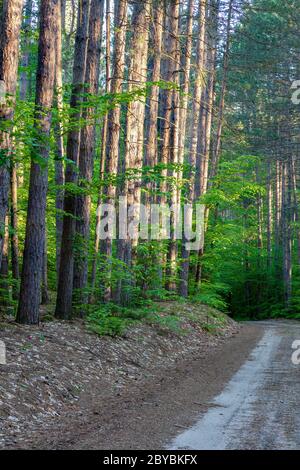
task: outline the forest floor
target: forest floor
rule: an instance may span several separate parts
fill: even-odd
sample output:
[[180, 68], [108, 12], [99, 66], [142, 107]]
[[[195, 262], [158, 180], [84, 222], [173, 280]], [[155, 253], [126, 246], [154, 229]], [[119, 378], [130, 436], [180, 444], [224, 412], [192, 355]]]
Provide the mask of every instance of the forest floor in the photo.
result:
[[[205, 306], [172, 302], [157, 305], [159, 322], [144, 321], [136, 323], [130, 327], [122, 337], [100, 337], [88, 331], [83, 322], [46, 322], [35, 328], [17, 326], [11, 319], [3, 318], [0, 324], [0, 340], [5, 342], [7, 350], [7, 365], [0, 365], [0, 449], [63, 449], [68, 448], [123, 449], [140, 448], [147, 449], [161, 446], [163, 441], [192, 422], [196, 411], [210, 409], [209, 400], [238, 369], [262, 334], [261, 329], [251, 325], [239, 325], [224, 314]], [[181, 321], [180, 327], [169, 328], [167, 320], [180, 311]]]

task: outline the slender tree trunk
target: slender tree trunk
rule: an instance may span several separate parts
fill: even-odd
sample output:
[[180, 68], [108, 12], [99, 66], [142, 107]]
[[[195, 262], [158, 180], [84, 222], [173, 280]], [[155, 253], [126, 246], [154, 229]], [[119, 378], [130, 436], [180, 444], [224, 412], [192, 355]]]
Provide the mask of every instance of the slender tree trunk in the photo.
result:
[[[203, 88], [203, 84], [205, 48], [206, 18], [206, 11], [207, 5], [206, 0], [201, 0], [199, 4], [199, 17], [197, 49], [197, 72], [194, 89], [194, 95], [191, 126], [190, 135], [189, 158], [190, 172], [187, 193], [187, 199], [190, 204], [194, 201], [195, 193], [195, 171], [197, 163], [198, 131], [200, 117], [201, 99]], [[185, 245], [186, 240], [183, 240], [182, 253], [182, 263], [180, 275], [180, 281], [179, 292], [182, 297], [188, 297], [189, 260], [190, 254]]]
[[300, 219], [299, 206], [297, 196], [297, 173], [296, 158], [292, 158], [292, 163], [291, 161], [292, 167], [291, 171], [292, 175], [292, 183], [293, 205], [293, 213], [294, 213], [293, 217], [296, 228], [296, 234], [297, 252], [298, 266], [300, 269]]
[[282, 168], [282, 238], [283, 260], [283, 274], [284, 296], [284, 300], [287, 310], [290, 306], [292, 294], [292, 273], [291, 254], [292, 250], [291, 241], [291, 223], [290, 218], [291, 190], [290, 184], [289, 171], [289, 162], [285, 161]]
[[44, 163], [37, 162], [33, 155], [31, 166], [28, 205], [25, 243], [19, 303], [17, 317], [18, 323], [33, 324], [39, 324], [39, 313], [45, 237], [45, 225], [46, 203], [48, 183], [48, 172], [49, 140], [51, 121], [51, 108], [53, 101], [53, 96], [55, 73], [55, 23], [58, 12], [59, 0], [41, 0], [40, 15], [40, 29], [36, 91], [35, 130], [36, 141], [35, 146], [35, 154], [38, 150], [39, 157]]
[[[169, 201], [169, 206], [175, 210], [171, 210], [170, 230], [170, 241], [168, 246], [167, 261], [167, 268], [166, 273], [167, 277], [166, 288], [170, 291], [176, 291], [177, 287], [177, 235], [176, 228], [178, 213], [176, 207], [178, 201], [179, 193], [178, 189], [180, 185], [181, 174], [178, 171], [180, 148], [180, 137], [184, 129], [180, 127], [182, 123], [181, 119], [180, 98], [178, 89], [173, 89], [172, 103], [170, 147], [169, 160], [171, 167], [169, 170], [169, 175], [171, 178], [168, 189], [170, 194]], [[174, 55], [175, 63], [175, 67], [173, 79], [174, 84], [179, 88], [180, 84], [180, 79], [181, 55], [179, 35], [179, 19], [180, 3], [178, 2], [174, 20], [171, 27], [172, 33], [176, 42], [176, 50]]]
[[[4, 239], [2, 257], [2, 263], [1, 268], [0, 275], [6, 278], [8, 277], [9, 271], [9, 220], [8, 216], [6, 216], [5, 221], [5, 228]], [[2, 285], [2, 289], [4, 285], [6, 290], [8, 287], [7, 281]]]
[[[125, 172], [132, 170], [136, 173], [125, 182], [125, 195], [127, 198], [128, 214], [128, 227], [135, 227], [132, 234], [128, 233], [125, 241], [120, 240], [123, 249], [119, 249], [120, 260], [124, 261], [130, 270], [136, 262], [136, 250], [138, 242], [138, 224], [134, 225], [134, 220], [139, 220], [140, 216], [142, 170], [143, 160], [144, 138], [145, 99], [140, 98], [128, 104], [126, 126]], [[144, 0], [135, 4], [131, 24], [132, 31], [131, 48], [132, 51], [129, 69], [129, 91], [137, 90], [144, 87], [147, 80], [147, 66], [150, 11], [150, 4], [149, 0]], [[127, 289], [123, 296], [124, 303], [128, 303], [130, 299], [130, 294]]]
[[228, 74], [229, 58], [229, 53], [231, 37], [231, 27], [233, 8], [233, 4], [234, 0], [229, 0], [228, 12], [226, 32], [226, 41], [224, 54], [223, 73], [223, 77], [222, 82], [218, 116], [217, 127], [217, 132], [215, 142], [212, 153], [212, 159], [211, 164], [210, 177], [212, 178], [216, 176], [218, 167], [221, 147], [221, 142], [223, 126], [224, 119], [225, 101], [227, 89]]
[[[94, 253], [92, 265], [91, 280], [91, 286], [92, 292], [91, 301], [94, 295], [93, 293], [96, 284], [97, 262], [97, 257], [98, 257], [100, 241], [99, 236], [99, 228], [101, 219], [99, 210], [102, 202], [103, 184], [102, 186], [104, 176], [106, 155], [106, 151], [108, 127], [108, 115], [106, 114], [103, 120], [100, 165], [100, 183], [97, 206], [98, 210], [96, 216], [96, 227], [95, 234]], [[106, 68], [106, 83], [105, 90], [107, 94], [111, 92], [111, 47], [110, 43], [111, 39], [111, 0], [106, 0], [106, 52], [105, 56]]]
[[[4, 129], [7, 122], [12, 122], [14, 114], [15, 97], [17, 82], [18, 59], [19, 53], [19, 41], [23, 0], [4, 0], [0, 5], [0, 82], [1, 92], [7, 93], [9, 99], [4, 97], [0, 107], [0, 128]], [[0, 129], [0, 152], [5, 156], [5, 160], [0, 166], [0, 268], [1, 268], [5, 223], [5, 219], [8, 208], [8, 200], [10, 181], [9, 170], [10, 164], [11, 141], [9, 128], [4, 131]]]
[[[79, 163], [79, 170], [80, 186], [87, 193], [81, 193], [77, 196], [76, 219], [76, 243], [73, 286], [77, 291], [75, 295], [77, 303], [86, 304], [88, 300], [88, 296], [83, 290], [87, 288], [88, 278], [88, 261], [90, 224], [91, 197], [89, 192], [93, 174], [95, 143], [95, 120], [93, 108], [84, 107], [83, 115], [82, 116], [85, 124], [81, 131]], [[91, 0], [91, 6], [89, 30], [89, 43], [87, 53], [87, 61], [85, 83], [85, 92], [93, 95], [97, 95], [99, 86], [99, 70], [104, 8], [104, 0]], [[84, 100], [86, 102], [88, 98]]]
[[[279, 261], [280, 251], [280, 247], [282, 240], [282, 224], [281, 226], [282, 218], [282, 163], [278, 159], [276, 162], [276, 168], [275, 191], [275, 266], [278, 273]], [[281, 272], [280, 275], [281, 278]]]
[[31, 29], [32, 14], [33, 4], [33, 0], [26, 0], [25, 7], [23, 25], [22, 27], [24, 40], [23, 43], [23, 55], [21, 61], [21, 65], [24, 70], [20, 73], [20, 99], [24, 101], [26, 99], [29, 87], [29, 72], [28, 68], [30, 63]]
[[[158, 162], [158, 122], [159, 100], [159, 85], [152, 85], [149, 98], [149, 109], [147, 114], [147, 118], [148, 125], [146, 129], [145, 163], [150, 168], [154, 168]], [[161, 75], [162, 38], [163, 30], [164, 12], [162, 0], [157, 0], [154, 5], [154, 18], [152, 30], [153, 32], [153, 62], [151, 74], [151, 82], [155, 83], [159, 82]], [[154, 192], [156, 186], [155, 182], [152, 181], [147, 184], [146, 201], [146, 206], [149, 207], [150, 203], [155, 201]]]
[[[82, 92], [83, 92], [86, 67], [86, 60], [88, 41], [90, 0], [79, 0], [78, 19], [74, 58], [73, 79], [72, 93], [70, 104], [70, 114], [71, 128], [68, 134], [67, 147], [67, 157], [69, 161], [66, 167], [65, 180], [66, 185], [76, 186], [78, 182], [78, 171], [79, 159], [80, 139], [81, 131], [78, 127], [81, 117]], [[58, 318], [67, 319], [71, 317], [72, 313], [73, 280], [74, 274], [74, 248], [76, 221], [76, 195], [71, 191], [67, 191], [65, 186], [63, 227], [61, 248], [60, 263], [57, 297], [55, 315]]]
[[6, 215], [5, 224], [5, 228], [3, 248], [2, 255], [2, 262], [0, 272], [0, 306], [8, 306], [10, 298], [8, 278], [9, 274], [9, 219]]
[[[167, 83], [176, 84], [177, 80], [176, 74], [178, 73], [179, 65], [175, 62], [178, 58], [178, 41], [179, 1], [177, 0], [173, 0], [167, 3], [166, 22], [166, 26], [164, 46], [164, 56], [165, 58], [162, 64], [162, 77]], [[160, 198], [160, 203], [167, 203], [167, 187], [168, 165], [170, 161], [171, 133], [172, 121], [172, 112], [174, 92], [172, 88], [163, 91], [163, 107], [162, 122], [161, 143], [161, 147], [160, 151], [161, 155], [161, 163], [164, 167], [162, 171], [162, 180], [160, 188], [161, 195]]]
[[[162, 166], [161, 175], [161, 179], [159, 187], [159, 196], [156, 201], [163, 205], [169, 203], [168, 192], [168, 175], [173, 175], [176, 179], [175, 168], [170, 168], [171, 161], [178, 164], [178, 130], [173, 129], [174, 121], [174, 117], [176, 121], [179, 116], [179, 111], [177, 102], [178, 96], [172, 87], [168, 89], [162, 90], [160, 94], [160, 113], [161, 117], [160, 122], [160, 160], [159, 162]], [[163, 49], [161, 65], [161, 77], [166, 82], [175, 85], [179, 84], [178, 77], [180, 65], [178, 38], [179, 28], [179, 17], [180, 5], [178, 0], [173, 0], [165, 4], [166, 11], [165, 16], [165, 29], [163, 39]], [[168, 278], [170, 278], [171, 257], [176, 245], [174, 239], [168, 249], [168, 254], [169, 262], [167, 268]], [[163, 266], [165, 264], [165, 257], [163, 254], [160, 264], [161, 273], [163, 271]], [[174, 286], [169, 285], [169, 279], [166, 284], [166, 288]], [[172, 200], [175, 192], [173, 187], [172, 196]], [[176, 110], [173, 108], [176, 101]], [[174, 130], [173, 137], [172, 143], [172, 130]], [[174, 111], [177, 113], [175, 118]], [[172, 226], [174, 221], [171, 221]]]
[[[180, 120], [179, 147], [178, 164], [179, 162], [178, 182], [177, 201], [180, 205], [181, 194], [182, 178], [183, 172], [181, 166], [183, 165], [184, 159], [186, 140], [187, 117], [187, 113], [189, 101], [190, 84], [191, 78], [190, 79], [191, 64], [192, 52], [193, 38], [193, 24], [194, 16], [193, 18], [195, 0], [189, 0], [188, 9], [188, 14], [186, 30], [186, 41], [184, 53], [185, 60], [184, 67], [184, 75], [182, 89], [183, 96], [181, 101]], [[199, 23], [199, 29], [204, 30]], [[200, 10], [198, 14], [201, 14]]]
[[199, 180], [200, 196], [207, 192], [208, 184], [209, 168], [211, 149], [211, 140], [213, 113], [215, 96], [216, 70], [217, 47], [218, 35], [220, 0], [212, 0], [210, 3], [207, 32], [207, 54], [206, 58], [207, 78], [205, 93], [202, 102], [203, 121], [200, 121], [199, 132], [200, 138], [198, 139], [200, 154], [200, 165]]
[[[257, 198], [257, 237], [258, 257], [258, 261], [260, 264], [261, 258], [261, 254], [263, 247], [263, 200], [261, 194], [259, 194]], [[258, 184], [260, 183], [259, 170], [257, 167], [256, 174], [256, 180]]]
[[19, 252], [18, 229], [18, 192], [17, 171], [16, 166], [12, 161], [10, 178], [11, 200], [10, 216], [11, 224], [11, 232], [10, 236], [11, 240], [11, 258], [12, 276], [16, 283], [13, 287], [13, 297], [15, 301], [18, 297], [18, 282], [20, 277], [19, 260]]
[[272, 264], [272, 251], [273, 231], [273, 199], [272, 176], [272, 166], [271, 162], [268, 162], [267, 186], [267, 266], [270, 271]]
[[[212, 125], [215, 94], [216, 58], [216, 53], [218, 33], [218, 21], [220, 5], [220, 0], [213, 0], [210, 4], [210, 11], [208, 21], [209, 23], [207, 39], [208, 44], [207, 57], [207, 83], [202, 102], [202, 119], [200, 119], [198, 146], [200, 158], [199, 165], [199, 181], [198, 185], [200, 192], [200, 196], [204, 195], [207, 191], [208, 187], [210, 158]], [[199, 250], [196, 271], [196, 284], [200, 284], [202, 277], [202, 268], [201, 263], [204, 252], [204, 246]], [[205, 217], [203, 231], [207, 231], [207, 222], [209, 215], [209, 209], [205, 208]]]
[[48, 286], [48, 263], [47, 242], [47, 233], [45, 233], [44, 242], [43, 261], [42, 276], [41, 297], [41, 304], [46, 306], [49, 302], [50, 298], [49, 299]]
[[62, 65], [62, 18], [61, 14], [62, 8], [62, 4], [57, 19], [56, 50], [55, 84], [56, 88], [56, 102], [58, 118], [55, 131], [56, 141], [56, 152], [57, 150], [55, 165], [55, 183], [57, 188], [56, 191], [56, 265], [57, 279], [59, 274], [61, 243], [62, 236], [63, 222], [62, 216], [64, 205], [64, 192], [63, 188], [65, 179], [64, 174], [64, 160], [65, 154], [63, 133], [64, 131], [62, 122], [63, 118], [63, 88]]
[[[120, 124], [121, 109], [119, 104], [114, 103], [114, 106], [108, 114], [108, 124], [105, 167], [105, 173], [110, 175], [111, 180], [104, 189], [105, 203], [114, 205], [116, 196], [116, 185], [114, 180], [118, 172], [119, 152]], [[123, 80], [125, 65], [125, 48], [126, 42], [127, 10], [128, 4], [127, 0], [119, 0], [115, 6], [116, 10], [115, 15], [115, 28], [114, 45], [113, 70], [111, 84], [111, 93], [116, 94], [122, 91]], [[104, 300], [109, 301], [112, 295], [111, 284], [111, 269], [112, 247], [112, 239], [103, 240], [102, 253], [107, 259], [108, 264], [107, 271], [107, 282], [104, 291]]]
[[62, 33], [65, 34], [66, 26], [66, 14], [67, 0], [61, 0], [61, 17]]
[[[257, 206], [257, 270], [259, 274], [263, 268], [262, 264], [263, 242], [263, 199], [261, 194], [258, 194], [257, 199], [256, 208]], [[257, 315], [259, 315], [262, 296], [262, 293], [260, 283], [260, 279], [257, 280], [256, 287], [256, 300], [257, 298], [256, 311]], [[258, 167], [256, 170], [256, 181], [258, 185], [260, 182], [259, 169]]]

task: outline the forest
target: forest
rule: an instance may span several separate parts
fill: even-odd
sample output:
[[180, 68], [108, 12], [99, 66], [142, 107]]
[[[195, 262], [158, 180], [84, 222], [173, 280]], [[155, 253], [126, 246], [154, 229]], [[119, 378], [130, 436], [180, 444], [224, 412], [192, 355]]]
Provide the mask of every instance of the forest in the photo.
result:
[[[0, 0], [0, 309], [20, 324], [37, 325], [42, 319], [45, 305], [48, 318], [60, 320], [81, 319], [98, 334], [118, 334], [129, 319], [141, 320], [150, 305], [158, 301], [189, 301], [210, 306], [230, 314], [234, 319], [300, 318], [300, 135], [299, 131], [300, 81], [300, 3], [295, 0], [33, 0]], [[141, 223], [153, 215], [155, 206], [163, 210], [170, 207], [167, 230], [161, 227], [162, 213], [157, 214], [155, 237]], [[184, 228], [178, 229], [178, 219], [185, 207], [189, 208], [185, 222], [201, 242], [193, 246]]]

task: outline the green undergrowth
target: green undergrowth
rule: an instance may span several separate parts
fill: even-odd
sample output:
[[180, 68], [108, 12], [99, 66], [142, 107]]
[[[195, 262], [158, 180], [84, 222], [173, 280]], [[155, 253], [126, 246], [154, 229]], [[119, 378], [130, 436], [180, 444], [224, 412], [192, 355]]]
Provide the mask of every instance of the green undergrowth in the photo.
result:
[[86, 321], [88, 330], [102, 336], [123, 336], [129, 328], [142, 323], [150, 325], [157, 330], [158, 334], [166, 334], [171, 332], [178, 334], [187, 334], [191, 328], [199, 327], [207, 332], [216, 334], [220, 332], [225, 328], [229, 321], [229, 317], [224, 313], [213, 308], [195, 301], [191, 301], [175, 300], [177, 301], [157, 302], [150, 302], [141, 307], [129, 308], [121, 307], [114, 304], [108, 304], [91, 307]]
[[[140, 325], [147, 325], [154, 329], [158, 335], [163, 335], [171, 333], [179, 335], [188, 335], [193, 328], [200, 328], [208, 333], [219, 334], [229, 324], [229, 318], [225, 312], [203, 303], [201, 298], [194, 296], [188, 300], [174, 296], [173, 300], [165, 298], [159, 301], [145, 300], [138, 306], [123, 307], [113, 303], [89, 305], [82, 306], [82, 310], [85, 311], [84, 324], [87, 330], [100, 336], [110, 336], [112, 337], [123, 336], [134, 327]], [[55, 308], [54, 297], [51, 292], [49, 303], [41, 306], [41, 323], [55, 322], [54, 311]], [[10, 305], [5, 307], [5, 312], [0, 312], [0, 330], [14, 325], [14, 320], [16, 312], [14, 306]], [[72, 320], [77, 321], [76, 315]]]

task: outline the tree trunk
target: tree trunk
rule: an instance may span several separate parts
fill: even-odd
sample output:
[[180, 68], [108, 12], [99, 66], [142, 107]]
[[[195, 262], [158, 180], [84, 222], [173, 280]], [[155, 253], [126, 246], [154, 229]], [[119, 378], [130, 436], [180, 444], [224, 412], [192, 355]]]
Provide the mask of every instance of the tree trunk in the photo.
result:
[[180, 137], [184, 130], [183, 122], [181, 120], [180, 98], [178, 89], [180, 85], [180, 78], [181, 56], [179, 32], [179, 19], [180, 3], [178, 2], [176, 10], [174, 12], [174, 17], [171, 21], [171, 30], [176, 42], [176, 50], [174, 54], [175, 66], [173, 81], [178, 88], [173, 90], [172, 103], [170, 147], [169, 158], [170, 168], [168, 172], [170, 177], [170, 181], [168, 189], [170, 194], [169, 201], [169, 206], [175, 210], [171, 210], [170, 229], [170, 241], [168, 247], [167, 257], [166, 286], [167, 290], [175, 292], [177, 288], [177, 238], [176, 227], [178, 214], [175, 208], [178, 202], [180, 182], [181, 175], [178, 169], [180, 150]]
[[2, 262], [0, 272], [0, 307], [9, 305], [10, 297], [9, 288], [10, 288], [8, 280], [9, 272], [9, 220], [7, 215], [5, 222], [5, 228], [3, 248], [2, 255]]
[[288, 161], [282, 163], [282, 173], [282, 239], [283, 261], [283, 274], [284, 296], [285, 307], [289, 310], [292, 294], [292, 271], [291, 256], [292, 252], [291, 231], [290, 209], [291, 205], [291, 192], [290, 179], [289, 168], [290, 166]]
[[221, 141], [223, 126], [225, 104], [225, 100], [227, 89], [228, 72], [229, 60], [229, 54], [231, 35], [231, 27], [233, 8], [233, 0], [229, 0], [228, 12], [226, 32], [226, 41], [224, 54], [223, 73], [223, 77], [222, 82], [218, 116], [217, 127], [217, 131], [214, 148], [213, 148], [210, 174], [210, 178], [214, 178], [216, 176], [218, 167], [221, 147]]
[[64, 35], [66, 28], [66, 10], [67, 0], [61, 0], [61, 18], [62, 32]]
[[[0, 6], [1, 13], [0, 18], [0, 93], [3, 92], [10, 96], [7, 100], [4, 96], [3, 102], [0, 107], [0, 127], [5, 126], [7, 122], [12, 122], [14, 113], [15, 97], [17, 82], [18, 59], [19, 53], [19, 41], [22, 12], [22, 0], [3, 0]], [[0, 152], [2, 155], [0, 165], [0, 268], [1, 268], [3, 245], [4, 236], [5, 220], [8, 208], [8, 200], [10, 180], [9, 172], [10, 162], [11, 141], [10, 136], [10, 128], [5, 131], [0, 131]]]
[[[199, 168], [198, 173], [199, 181], [197, 185], [199, 188], [199, 196], [203, 195], [207, 192], [208, 186], [209, 166], [211, 143], [211, 138], [213, 114], [215, 94], [216, 64], [216, 55], [218, 32], [218, 21], [220, 5], [220, 0], [213, 0], [210, 5], [210, 9], [208, 21], [209, 23], [207, 39], [208, 44], [207, 57], [207, 84], [202, 102], [202, 119], [200, 119], [198, 146], [198, 152], [200, 156], [199, 161]], [[204, 246], [199, 250], [196, 271], [196, 284], [201, 283], [202, 273], [201, 259], [204, 253]], [[206, 231], [207, 227], [207, 222], [209, 215], [209, 209], [205, 208], [205, 218], [203, 230]]]
[[[282, 224], [281, 226], [282, 218], [282, 163], [278, 159], [276, 162], [276, 168], [275, 191], [275, 264], [276, 270], [278, 273], [279, 261], [280, 251], [280, 247], [282, 240]], [[280, 276], [281, 278], [281, 271]]]
[[[17, 317], [18, 323], [31, 324], [39, 324], [39, 313], [44, 252], [46, 203], [48, 183], [48, 172], [49, 140], [51, 121], [51, 108], [53, 101], [53, 96], [55, 73], [55, 23], [58, 12], [59, 0], [41, 0], [40, 19], [40, 29], [36, 91], [35, 128], [36, 141], [31, 166], [27, 216], [25, 244], [19, 303]], [[34, 155], [38, 152], [39, 161], [37, 162]]]
[[272, 250], [273, 230], [273, 199], [272, 176], [272, 166], [271, 162], [268, 162], [267, 185], [267, 266], [270, 271], [272, 264]]
[[57, 279], [59, 274], [60, 258], [61, 244], [63, 224], [63, 219], [62, 215], [64, 206], [64, 192], [63, 188], [64, 184], [64, 164], [63, 162], [65, 155], [63, 132], [64, 132], [62, 121], [63, 119], [62, 112], [63, 114], [63, 88], [62, 65], [62, 18], [61, 14], [63, 5], [62, 4], [57, 18], [56, 51], [55, 84], [56, 88], [56, 102], [58, 119], [55, 130], [56, 142], [56, 151], [57, 151], [55, 163], [55, 173], [56, 195], [56, 265]]
[[21, 65], [23, 69], [20, 75], [20, 99], [25, 101], [28, 93], [29, 85], [29, 72], [28, 68], [30, 64], [30, 54], [31, 38], [30, 40], [31, 30], [32, 13], [33, 5], [33, 0], [26, 0], [25, 7], [23, 24], [22, 27], [24, 40], [23, 41], [23, 55], [21, 61]]
[[297, 252], [298, 266], [300, 269], [300, 219], [299, 206], [297, 196], [297, 174], [296, 157], [292, 159], [292, 163], [291, 161], [292, 167], [291, 172], [292, 182], [293, 204], [293, 213], [294, 213], [293, 217], [296, 228], [296, 234]]
[[[162, 78], [167, 82], [171, 84], [176, 84], [176, 78], [175, 74], [178, 73], [179, 65], [175, 62], [178, 58], [178, 31], [179, 9], [179, 0], [173, 0], [167, 3], [166, 22], [166, 27], [164, 43], [164, 60], [162, 64]], [[161, 158], [160, 162], [163, 166], [162, 173], [162, 179], [160, 187], [160, 203], [167, 203], [167, 187], [168, 165], [170, 162], [170, 156], [172, 117], [172, 109], [174, 92], [172, 88], [163, 91], [162, 129], [161, 134], [161, 150], [160, 148]]]
[[[111, 180], [104, 189], [105, 204], [115, 205], [116, 191], [115, 178], [118, 171], [119, 153], [120, 121], [121, 109], [119, 104], [114, 103], [114, 107], [110, 111], [108, 115], [108, 126], [106, 152], [105, 173], [110, 175]], [[122, 89], [125, 64], [126, 31], [127, 23], [127, 10], [128, 4], [127, 0], [118, 0], [116, 7], [115, 29], [114, 46], [113, 69], [111, 84], [111, 94], [121, 93]], [[111, 269], [112, 247], [112, 239], [103, 240], [102, 253], [107, 259], [108, 264], [107, 273], [107, 282], [104, 288], [104, 300], [109, 301], [112, 295], [111, 284]]]
[[[66, 167], [65, 180], [66, 185], [76, 186], [78, 182], [78, 170], [79, 160], [80, 138], [81, 132], [78, 123], [81, 119], [81, 110], [83, 86], [85, 77], [88, 40], [90, 4], [90, 0], [79, 0], [78, 19], [74, 58], [73, 79], [73, 83], [70, 104], [70, 112], [71, 128], [68, 134], [67, 147], [67, 157], [69, 161]], [[74, 270], [74, 248], [76, 221], [76, 195], [65, 188], [64, 201], [64, 207], [63, 228], [61, 248], [59, 276], [55, 316], [62, 319], [67, 319], [71, 317], [72, 313], [73, 280]]]
[[[147, 115], [147, 121], [145, 151], [145, 165], [152, 169], [158, 164], [158, 121], [159, 99], [159, 85], [152, 85], [149, 97], [149, 109]], [[159, 82], [161, 75], [162, 38], [163, 30], [164, 11], [162, 1], [158, 0], [154, 5], [154, 20], [152, 29], [153, 33], [153, 62], [151, 74], [151, 82], [155, 83]], [[146, 206], [149, 207], [149, 204], [155, 200], [154, 195], [154, 191], [156, 186], [155, 182], [152, 181], [147, 184], [147, 190], [145, 198]]]
[[209, 169], [211, 149], [211, 138], [213, 115], [215, 95], [216, 73], [217, 46], [218, 36], [220, 0], [212, 0], [210, 3], [210, 7], [207, 20], [208, 24], [207, 31], [207, 48], [206, 61], [207, 77], [205, 91], [202, 101], [202, 107], [203, 119], [200, 123], [198, 131], [200, 136], [198, 140], [199, 160], [199, 192], [200, 196], [207, 192], [208, 185]]
[[[259, 194], [257, 198], [257, 238], [258, 258], [258, 263], [260, 263], [261, 259], [261, 252], [263, 248], [263, 200], [261, 194]], [[257, 184], [260, 184], [259, 170], [257, 167], [256, 172], [256, 180]]]
[[20, 277], [19, 260], [19, 253], [18, 230], [18, 193], [17, 172], [16, 165], [12, 161], [10, 179], [11, 201], [10, 215], [11, 219], [11, 232], [10, 236], [11, 240], [11, 256], [12, 276], [16, 284], [13, 287], [13, 297], [16, 301], [18, 297], [18, 282]]
[[[140, 215], [142, 170], [143, 160], [144, 136], [145, 100], [141, 97], [137, 100], [128, 103], [126, 127], [125, 171], [129, 173], [132, 169], [135, 173], [125, 182], [125, 197], [127, 197], [127, 205], [129, 211], [134, 208], [128, 216], [128, 227], [133, 226], [134, 219], [139, 220]], [[144, 87], [147, 80], [147, 67], [149, 28], [150, 14], [150, 4], [149, 0], [144, 0], [135, 4], [131, 24], [132, 31], [131, 46], [131, 59], [129, 69], [129, 81], [128, 92], [133, 91]], [[121, 261], [125, 261], [128, 268], [132, 270], [136, 257], [136, 250], [138, 242], [138, 225], [135, 225], [136, 229], [131, 234], [128, 232], [126, 241], [120, 240], [121, 246], [119, 253]], [[123, 296], [124, 303], [130, 302], [130, 293], [127, 289]]]
[[[191, 67], [192, 50], [193, 40], [193, 22], [194, 6], [195, 0], [189, 0], [188, 9], [188, 15], [186, 31], [186, 41], [184, 55], [185, 59], [184, 68], [184, 76], [182, 88], [182, 95], [180, 110], [180, 124], [179, 147], [178, 163], [181, 167], [184, 163], [184, 159], [186, 140], [187, 117], [187, 113], [189, 101], [190, 83], [191, 79], [190, 75]], [[178, 182], [177, 201], [180, 205], [181, 193], [182, 177], [183, 173], [182, 168], [179, 167], [178, 178]], [[200, 22], [198, 27], [201, 29]], [[197, 67], [198, 65], [198, 59], [197, 61]], [[199, 13], [201, 15], [200, 10]]]
[[[78, 194], [76, 205], [76, 244], [74, 266], [74, 272], [73, 287], [77, 290], [74, 300], [80, 304], [86, 304], [88, 300], [88, 296], [83, 290], [87, 288], [88, 278], [88, 264], [90, 221], [91, 197], [89, 193], [89, 187], [92, 181], [94, 161], [95, 139], [95, 126], [94, 109], [85, 107], [82, 116], [85, 124], [81, 131], [79, 162], [79, 169], [80, 187], [87, 192]], [[89, 29], [89, 42], [87, 54], [87, 61], [85, 83], [85, 93], [91, 94], [92, 96], [97, 95], [99, 86], [99, 70], [104, 7], [104, 0], [91, 0], [91, 5]], [[85, 98], [85, 101], [90, 98]], [[81, 316], [83, 312], [81, 309]]]
[[[187, 191], [187, 200], [190, 204], [194, 201], [195, 193], [195, 171], [197, 163], [198, 131], [200, 116], [202, 89], [203, 91], [203, 73], [205, 50], [206, 15], [206, 9], [207, 7], [206, 0], [201, 0], [199, 4], [198, 36], [197, 47], [197, 72], [194, 89], [194, 95], [191, 126], [190, 135], [189, 158], [190, 171], [188, 188]], [[189, 258], [191, 253], [185, 248], [185, 240], [183, 240], [182, 253], [182, 262], [180, 276], [179, 292], [182, 297], [188, 297]]]
[[41, 304], [46, 306], [49, 302], [50, 298], [49, 299], [48, 286], [48, 263], [47, 242], [47, 233], [45, 233], [44, 242], [43, 261], [42, 276], [41, 297]]
[[[107, 94], [111, 92], [111, 47], [110, 43], [111, 39], [111, 0], [106, 0], [106, 53], [105, 57], [106, 67], [106, 81], [105, 90]], [[100, 163], [100, 183], [97, 206], [98, 210], [100, 208], [102, 200], [103, 187], [102, 185], [104, 177], [106, 155], [106, 151], [108, 127], [108, 117], [107, 113], [104, 117], [103, 122]], [[100, 213], [97, 211], [96, 218], [95, 243], [94, 244], [94, 253], [92, 265], [91, 280], [91, 286], [92, 294], [90, 300], [93, 300], [95, 286], [96, 282], [97, 265], [97, 261], [99, 250], [100, 241], [98, 229], [100, 225], [101, 220]]]

